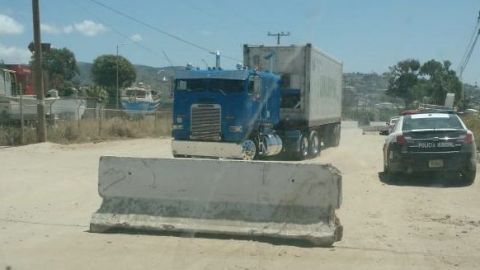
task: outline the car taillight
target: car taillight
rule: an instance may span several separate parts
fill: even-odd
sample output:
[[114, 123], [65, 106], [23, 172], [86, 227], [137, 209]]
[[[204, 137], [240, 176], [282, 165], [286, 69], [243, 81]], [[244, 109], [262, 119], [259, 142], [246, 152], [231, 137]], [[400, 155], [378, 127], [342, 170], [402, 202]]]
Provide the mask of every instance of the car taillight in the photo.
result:
[[471, 144], [473, 141], [473, 134], [468, 132], [465, 136], [464, 139], [464, 144]]
[[405, 137], [406, 136], [401, 135], [397, 135], [396, 138], [396, 143], [399, 145], [405, 145], [407, 143]]

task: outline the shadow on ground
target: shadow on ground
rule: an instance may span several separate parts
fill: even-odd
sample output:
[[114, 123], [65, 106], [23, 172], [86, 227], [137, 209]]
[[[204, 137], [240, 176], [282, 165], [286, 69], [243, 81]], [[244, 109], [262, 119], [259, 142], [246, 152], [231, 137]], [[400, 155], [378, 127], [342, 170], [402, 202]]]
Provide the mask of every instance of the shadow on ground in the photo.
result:
[[[154, 231], [150, 230], [126, 229], [113, 228], [101, 233], [114, 234], [144, 235], [157, 236], [171, 236], [185, 238], [202, 238], [206, 239], [229, 240], [254, 241], [266, 243], [277, 246], [294, 246], [302, 248], [331, 248], [335, 245], [327, 246], [317, 246], [306, 240], [284, 239], [269, 237], [249, 236], [231, 235], [199, 233], [176, 232]], [[91, 231], [87, 230], [86, 233], [92, 233]]]
[[379, 172], [378, 175], [380, 181], [388, 185], [403, 186], [414, 186], [425, 187], [440, 188], [459, 187], [463, 187], [471, 185], [471, 184], [464, 183], [461, 176], [457, 174], [449, 173], [427, 173], [405, 174], [398, 174], [390, 176], [385, 174], [384, 172]]

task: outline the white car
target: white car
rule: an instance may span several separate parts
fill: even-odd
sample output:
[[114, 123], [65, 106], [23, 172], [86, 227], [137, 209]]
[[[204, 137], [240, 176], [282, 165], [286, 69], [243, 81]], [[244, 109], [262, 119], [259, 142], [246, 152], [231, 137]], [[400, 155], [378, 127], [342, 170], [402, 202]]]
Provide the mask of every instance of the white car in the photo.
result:
[[391, 117], [389, 121], [386, 122], [386, 128], [381, 130], [380, 133], [380, 135], [387, 135], [391, 133], [395, 126], [395, 125], [399, 118], [399, 116], [393, 116], [395, 117]]
[[389, 125], [388, 134], [392, 133], [393, 129], [394, 131], [395, 126], [398, 121], [400, 117], [401, 116], [395, 116], [391, 118], [388, 125], [388, 127]]

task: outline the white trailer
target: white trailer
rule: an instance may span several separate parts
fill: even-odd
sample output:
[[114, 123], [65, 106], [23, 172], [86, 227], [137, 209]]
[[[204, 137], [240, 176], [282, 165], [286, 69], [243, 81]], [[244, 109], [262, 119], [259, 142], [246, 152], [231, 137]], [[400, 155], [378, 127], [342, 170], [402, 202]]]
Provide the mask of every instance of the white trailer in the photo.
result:
[[297, 128], [306, 133], [317, 132], [326, 146], [337, 146], [339, 142], [341, 114], [343, 63], [309, 44], [305, 45], [274, 46], [252, 45], [244, 45], [243, 49], [244, 63], [248, 68], [254, 68], [260, 70], [268, 70], [281, 76], [282, 99], [280, 113], [283, 125], [286, 129]]

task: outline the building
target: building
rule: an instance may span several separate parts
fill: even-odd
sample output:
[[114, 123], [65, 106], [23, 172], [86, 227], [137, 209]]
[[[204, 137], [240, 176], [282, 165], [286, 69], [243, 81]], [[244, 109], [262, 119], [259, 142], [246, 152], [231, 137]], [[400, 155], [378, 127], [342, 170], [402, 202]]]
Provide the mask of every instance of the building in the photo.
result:
[[15, 72], [16, 80], [19, 90], [20, 88], [20, 93], [27, 95], [33, 95], [35, 94], [33, 89], [32, 82], [32, 73], [31, 69], [29, 65], [17, 64], [9, 64], [4, 66], [9, 69]]

